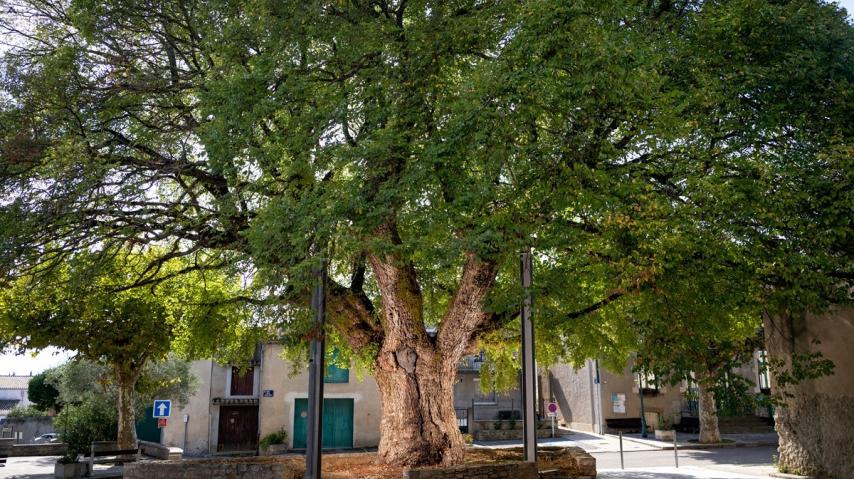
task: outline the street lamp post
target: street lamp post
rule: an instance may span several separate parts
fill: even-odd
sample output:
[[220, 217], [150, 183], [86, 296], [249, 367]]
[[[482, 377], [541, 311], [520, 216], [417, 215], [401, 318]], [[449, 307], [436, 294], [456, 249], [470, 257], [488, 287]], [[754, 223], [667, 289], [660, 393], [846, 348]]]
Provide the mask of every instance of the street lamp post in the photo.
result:
[[638, 372], [638, 387], [640, 399], [640, 408], [641, 430], [641, 438], [647, 438], [647, 426], [645, 416], [643, 382], [641, 372]]
[[521, 281], [525, 294], [523, 301], [521, 313], [522, 319], [522, 388], [523, 410], [523, 441], [524, 461], [529, 462], [536, 462], [536, 430], [535, 407], [535, 380], [536, 376], [534, 346], [534, 332], [532, 316], [532, 297], [531, 293], [532, 279], [532, 260], [530, 248], [521, 253]]
[[311, 304], [315, 330], [310, 343], [309, 366], [309, 380], [307, 420], [306, 469], [305, 479], [319, 479], [321, 475], [323, 392], [323, 382], [325, 354], [324, 322], [325, 318], [326, 294], [326, 265], [325, 260], [321, 260], [321, 264], [314, 270], [315, 280], [315, 285], [312, 291]]

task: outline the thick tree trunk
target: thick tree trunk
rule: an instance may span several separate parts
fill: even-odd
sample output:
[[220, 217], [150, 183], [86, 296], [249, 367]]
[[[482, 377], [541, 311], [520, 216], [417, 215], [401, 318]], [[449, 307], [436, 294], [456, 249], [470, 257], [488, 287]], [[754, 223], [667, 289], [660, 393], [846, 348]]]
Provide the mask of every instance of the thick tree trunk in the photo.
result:
[[116, 367], [116, 371], [118, 390], [118, 401], [117, 405], [118, 415], [118, 427], [117, 442], [119, 449], [134, 449], [137, 445], [137, 440], [135, 424], [134, 389], [137, 377], [137, 374]]
[[[381, 436], [378, 456], [382, 462], [401, 466], [450, 465], [463, 461], [464, 444], [456, 419], [453, 390], [459, 360], [472, 344], [476, 332], [489, 316], [483, 312], [483, 300], [494, 283], [496, 269], [493, 263], [485, 262], [470, 253], [464, 266], [456, 294], [435, 336], [428, 336], [424, 323], [422, 295], [412, 266], [394, 257], [369, 255], [368, 259], [380, 290], [382, 303], [382, 344], [377, 357], [375, 375], [380, 391], [382, 403]], [[394, 230], [389, 235], [394, 240]]]
[[699, 400], [699, 419], [700, 424], [699, 443], [721, 443], [715, 395], [714, 391], [711, 387], [711, 378], [707, 375], [698, 373], [697, 376]]
[[[854, 367], [854, 308], [842, 308], [836, 307], [822, 315], [764, 316], [764, 325], [766, 348], [770, 359], [780, 364], [771, 374], [772, 390], [780, 400], [775, 410], [775, 427], [779, 435], [778, 459], [777, 464], [781, 471], [817, 477], [854, 477], [854, 443], [851, 439], [854, 426], [854, 380], [850, 372]], [[834, 375], [813, 379], [805, 379], [795, 384], [780, 385], [776, 376], [784, 371], [791, 374], [793, 369], [792, 357], [817, 352], [835, 363]]]
[[458, 428], [453, 401], [453, 387], [456, 376], [457, 363], [445, 361], [432, 349], [408, 346], [401, 346], [394, 350], [383, 350], [380, 355], [375, 375], [380, 391], [382, 402], [381, 438], [379, 446], [379, 457], [386, 463], [410, 466], [459, 463], [463, 460], [464, 443]]

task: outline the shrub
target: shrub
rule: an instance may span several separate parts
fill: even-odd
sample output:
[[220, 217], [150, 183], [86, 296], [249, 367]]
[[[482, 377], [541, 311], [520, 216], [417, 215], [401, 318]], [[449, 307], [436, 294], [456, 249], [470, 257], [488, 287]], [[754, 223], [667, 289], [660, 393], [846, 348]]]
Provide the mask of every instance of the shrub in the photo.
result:
[[42, 417], [48, 415], [44, 412], [33, 405], [26, 406], [16, 405], [11, 409], [7, 415], [8, 418], [21, 418]]
[[463, 439], [465, 443], [465, 444], [469, 445], [473, 444], [474, 439], [472, 434], [464, 433], [466, 434], [462, 434]]
[[59, 407], [58, 403], [59, 393], [57, 389], [47, 381], [47, 374], [44, 372], [33, 377], [28, 384], [28, 399], [40, 409], [45, 411], [53, 409], [58, 411]]
[[285, 444], [288, 436], [287, 432], [283, 429], [267, 435], [261, 439], [260, 443], [260, 447], [263, 451], [272, 445]]
[[88, 452], [93, 441], [116, 441], [117, 429], [117, 417], [115, 407], [105, 401], [89, 400], [75, 405], [66, 405], [54, 420], [54, 425], [67, 447], [66, 455], [61, 460], [65, 463], [76, 462], [79, 454]]

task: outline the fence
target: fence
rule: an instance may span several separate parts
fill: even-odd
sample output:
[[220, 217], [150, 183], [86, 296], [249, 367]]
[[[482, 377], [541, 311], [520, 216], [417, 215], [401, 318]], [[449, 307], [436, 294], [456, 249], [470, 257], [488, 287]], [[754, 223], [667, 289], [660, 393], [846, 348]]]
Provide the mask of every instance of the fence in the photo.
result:
[[468, 408], [456, 408], [457, 423], [459, 428], [462, 433], [469, 433], [468, 416]]
[[521, 403], [512, 398], [505, 398], [495, 397], [494, 401], [472, 401], [472, 417], [474, 421], [485, 420], [521, 420], [522, 416]]

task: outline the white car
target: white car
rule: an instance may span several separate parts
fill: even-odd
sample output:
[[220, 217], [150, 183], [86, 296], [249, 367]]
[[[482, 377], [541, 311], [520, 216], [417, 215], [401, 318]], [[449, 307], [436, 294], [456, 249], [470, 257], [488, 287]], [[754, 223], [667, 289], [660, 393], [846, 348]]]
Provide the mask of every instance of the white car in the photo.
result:
[[56, 443], [60, 442], [59, 433], [47, 433], [35, 438], [33, 442], [37, 444], [50, 443]]

